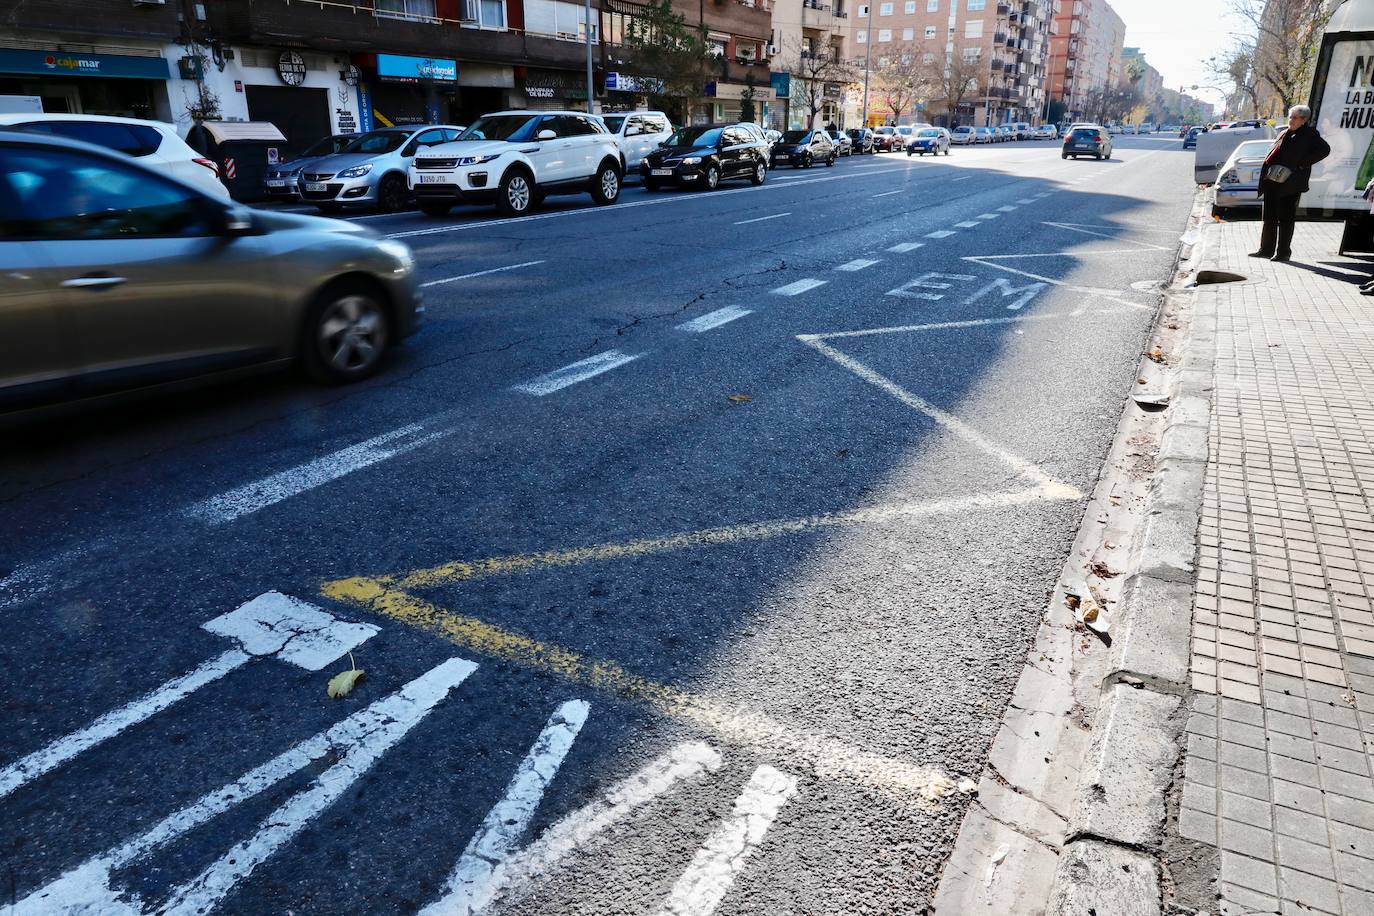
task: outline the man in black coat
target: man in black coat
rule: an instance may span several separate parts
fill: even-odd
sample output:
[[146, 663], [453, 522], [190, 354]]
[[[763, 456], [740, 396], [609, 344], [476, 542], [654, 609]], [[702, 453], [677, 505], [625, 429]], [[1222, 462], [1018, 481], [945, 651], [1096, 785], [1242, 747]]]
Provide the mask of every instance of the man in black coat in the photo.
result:
[[[1258, 190], [1262, 200], [1263, 225], [1259, 249], [1249, 256], [1269, 258], [1275, 261], [1288, 261], [1291, 256], [1291, 245], [1300, 195], [1309, 190], [1311, 166], [1329, 156], [1330, 147], [1310, 123], [1311, 111], [1305, 104], [1290, 108], [1288, 128], [1282, 132], [1265, 160]], [[1282, 181], [1273, 180], [1283, 174], [1274, 167], [1282, 167], [1290, 172]]]

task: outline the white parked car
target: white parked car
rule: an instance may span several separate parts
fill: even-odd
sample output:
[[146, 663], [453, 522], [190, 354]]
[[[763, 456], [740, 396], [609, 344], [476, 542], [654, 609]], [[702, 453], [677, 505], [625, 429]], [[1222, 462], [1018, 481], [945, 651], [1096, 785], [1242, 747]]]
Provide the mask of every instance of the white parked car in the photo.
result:
[[637, 171], [644, 156], [655, 149], [674, 132], [668, 115], [658, 111], [636, 111], [603, 115], [599, 118], [614, 138], [621, 151], [626, 172]]
[[605, 126], [597, 117], [573, 111], [516, 111], [485, 114], [452, 141], [430, 147], [417, 154], [409, 169], [409, 186], [421, 210], [429, 216], [442, 216], [459, 202], [493, 203], [504, 216], [521, 216], [539, 205], [546, 195], [589, 193], [597, 204], [612, 204], [619, 198], [623, 176], [620, 148]]
[[969, 126], [961, 126], [953, 129], [950, 142], [954, 145], [970, 145], [977, 142], [977, 136], [974, 128]]
[[49, 113], [0, 113], [0, 127], [17, 128], [86, 142], [122, 153], [163, 174], [180, 180], [214, 196], [227, 199], [230, 192], [220, 180], [217, 164], [198, 153], [179, 137], [173, 124], [156, 121], [109, 116]]
[[1056, 126], [1052, 124], [1042, 124], [1034, 129], [1034, 139], [1058, 139], [1058, 131]]

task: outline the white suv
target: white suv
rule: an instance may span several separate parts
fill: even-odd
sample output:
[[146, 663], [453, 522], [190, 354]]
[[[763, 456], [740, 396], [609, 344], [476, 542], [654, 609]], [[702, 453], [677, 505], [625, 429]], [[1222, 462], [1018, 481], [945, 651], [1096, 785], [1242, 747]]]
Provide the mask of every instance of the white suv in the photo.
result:
[[589, 192], [597, 204], [612, 204], [619, 198], [624, 168], [616, 141], [597, 117], [570, 111], [509, 111], [483, 115], [454, 140], [421, 150], [409, 166], [409, 186], [421, 210], [432, 217], [446, 214], [458, 202], [493, 203], [504, 216], [519, 216], [538, 206], [546, 195]]
[[665, 113], [658, 111], [634, 111], [630, 112], [601, 115], [600, 119], [615, 139], [624, 159], [626, 172], [637, 172], [644, 157], [673, 135], [672, 123]]

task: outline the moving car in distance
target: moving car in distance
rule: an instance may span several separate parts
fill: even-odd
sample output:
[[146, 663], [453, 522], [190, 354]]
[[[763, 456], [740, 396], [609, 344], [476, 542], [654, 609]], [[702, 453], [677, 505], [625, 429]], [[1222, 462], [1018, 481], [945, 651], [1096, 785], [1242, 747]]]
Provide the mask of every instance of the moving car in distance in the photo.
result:
[[445, 216], [457, 202], [492, 204], [505, 217], [521, 216], [540, 205], [547, 195], [588, 193], [598, 205], [614, 204], [620, 196], [623, 176], [621, 151], [605, 125], [595, 116], [572, 111], [511, 110], [484, 115], [453, 140], [425, 149], [409, 166], [409, 184], [423, 213], [430, 216]]
[[1259, 178], [1265, 158], [1273, 147], [1274, 140], [1263, 139], [1244, 141], [1235, 148], [1223, 165], [1217, 182], [1214, 202], [1212, 210], [1213, 215], [1223, 217], [1231, 215], [1238, 209], [1258, 210], [1262, 204], [1258, 195]]
[[838, 154], [833, 141], [825, 130], [791, 130], [784, 132], [782, 139], [772, 147], [770, 167], [775, 168], [782, 164], [786, 164], [796, 168], [810, 168], [817, 162], [823, 162], [828, 166], [833, 166]]
[[918, 130], [907, 143], [906, 150], [907, 157], [916, 154], [923, 156], [928, 153], [937, 156], [941, 154], [950, 155], [950, 135], [944, 128], [928, 127]]
[[1089, 155], [1099, 160], [1110, 158], [1112, 151], [1112, 142], [1108, 129], [1095, 125], [1078, 125], [1065, 135], [1062, 158], [1066, 159]]
[[1182, 147], [1184, 149], [1195, 149], [1197, 144], [1197, 139], [1200, 134], [1204, 132], [1204, 128], [1199, 125], [1188, 128], [1184, 137]]
[[658, 111], [637, 111], [623, 113], [607, 114], [599, 116], [622, 153], [624, 172], [638, 171], [642, 158], [673, 134], [673, 129], [667, 115]]
[[269, 198], [293, 199], [298, 196], [299, 189], [300, 173], [306, 168], [312, 166], [321, 158], [341, 151], [359, 135], [355, 133], [347, 133], [325, 137], [311, 145], [300, 156], [267, 168], [262, 183]]
[[1058, 139], [1058, 131], [1054, 124], [1042, 124], [1034, 129], [1033, 135], [1033, 139]]
[[31, 112], [0, 114], [0, 129], [8, 127], [85, 142], [121, 153], [165, 174], [191, 184], [206, 193], [227, 199], [230, 192], [220, 180], [218, 164], [194, 150], [178, 136], [174, 124], [155, 121], [109, 116]]
[[641, 170], [645, 187], [652, 191], [667, 183], [713, 191], [724, 180], [747, 179], [757, 186], [763, 184], [767, 176], [770, 151], [766, 143], [756, 138], [744, 125], [700, 125], [680, 128], [659, 148], [645, 158]]
[[323, 157], [301, 172], [298, 185], [302, 199], [313, 204], [323, 212], [335, 212], [350, 207], [374, 207], [382, 212], [393, 212], [407, 206], [411, 196], [407, 184], [407, 173], [416, 154], [422, 150], [454, 139], [465, 130], [457, 125], [385, 127], [360, 135], [337, 153]]
[[0, 272], [10, 279], [0, 286], [0, 412], [23, 412], [206, 376], [223, 376], [298, 364], [328, 382], [352, 382], [374, 373], [388, 349], [417, 329], [420, 298], [410, 249], [352, 223], [306, 215], [249, 209], [102, 147], [27, 132], [0, 130]]

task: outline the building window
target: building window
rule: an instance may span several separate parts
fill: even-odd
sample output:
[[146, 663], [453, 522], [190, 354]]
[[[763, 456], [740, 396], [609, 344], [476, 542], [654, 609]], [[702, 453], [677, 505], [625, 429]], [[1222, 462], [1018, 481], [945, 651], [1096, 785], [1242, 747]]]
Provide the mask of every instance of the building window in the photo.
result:
[[922, 59], [923, 63], [928, 64], [933, 63], [935, 59], [935, 54], [927, 52], [922, 55]]
[[981, 38], [983, 34], [983, 20], [970, 20], [965, 22], [965, 27], [964, 38]]
[[505, 29], [506, 25], [504, 4], [503, 0], [462, 0], [463, 20], [468, 24], [487, 29]]
[[868, 4], [861, 4], [858, 9], [858, 14], [859, 18], [865, 18], [869, 17], [870, 9]]
[[[585, 40], [585, 14], [583, 5], [563, 0], [525, 0], [526, 32], [530, 34], [552, 36], [562, 40], [579, 41]], [[597, 38], [596, 29], [598, 24], [593, 20], [592, 27], [592, 35], [594, 42]]]
[[885, 2], [880, 5], [880, 16], [890, 16], [893, 12], [893, 3], [889, 2]]
[[914, 38], [914, 28], [904, 28], [902, 38], [903, 41], [912, 41]]
[[435, 0], [375, 0], [374, 10], [376, 17], [421, 20], [436, 20]]
[[717, 58], [721, 58], [725, 57], [728, 40], [724, 38], [708, 37], [708, 55]]
[[932, 26], [927, 26], [924, 30], [924, 38], [928, 40], [936, 38], [937, 31], [936, 27]]
[[916, 0], [907, 0], [904, 4], [904, 14], [914, 14], [916, 11]]
[[887, 29], [883, 29], [878, 32], [877, 42], [889, 42], [891, 39], [891, 30]]
[[964, 48], [962, 52], [963, 59], [967, 63], [971, 63], [977, 61], [981, 55], [981, 48], [977, 47], [971, 48]]
[[856, 34], [856, 43], [866, 43], [867, 38], [866, 34], [866, 30], [858, 30]]
[[968, 11], [981, 11], [985, 9], [986, 5], [986, 0], [967, 0], [967, 7]]

